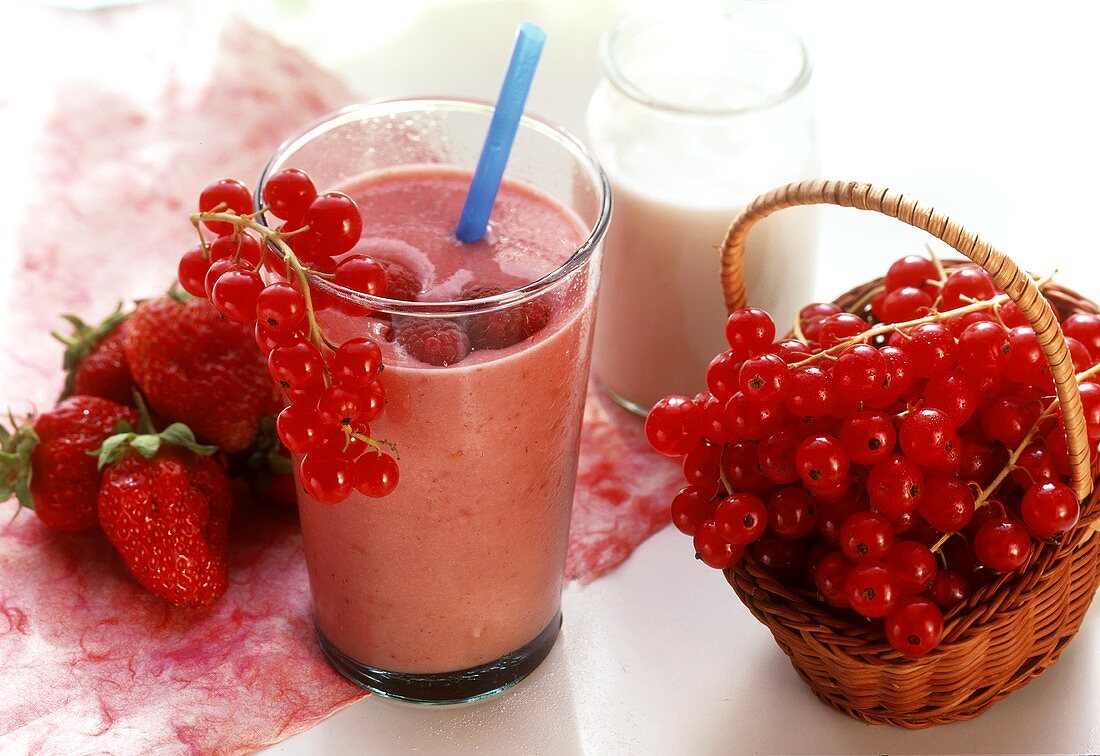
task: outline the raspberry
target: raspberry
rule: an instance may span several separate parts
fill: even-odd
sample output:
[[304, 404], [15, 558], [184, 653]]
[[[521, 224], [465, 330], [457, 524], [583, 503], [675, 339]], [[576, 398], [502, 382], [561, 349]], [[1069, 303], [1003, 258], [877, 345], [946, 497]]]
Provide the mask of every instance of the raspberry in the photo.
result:
[[402, 325], [397, 335], [397, 342], [413, 357], [422, 362], [437, 366], [446, 366], [454, 364], [465, 358], [470, 351], [470, 341], [466, 334], [452, 321], [410, 321]]
[[[473, 349], [503, 349], [527, 339], [545, 327], [550, 320], [551, 308], [545, 301], [533, 300], [501, 310], [471, 316], [465, 327]], [[500, 294], [505, 290], [496, 287], [475, 285], [466, 287], [459, 296], [461, 300], [479, 299]]]
[[382, 266], [387, 278], [386, 297], [390, 299], [405, 301], [416, 301], [422, 288], [422, 284], [413, 272], [405, 266], [399, 263], [380, 259], [376, 261]]

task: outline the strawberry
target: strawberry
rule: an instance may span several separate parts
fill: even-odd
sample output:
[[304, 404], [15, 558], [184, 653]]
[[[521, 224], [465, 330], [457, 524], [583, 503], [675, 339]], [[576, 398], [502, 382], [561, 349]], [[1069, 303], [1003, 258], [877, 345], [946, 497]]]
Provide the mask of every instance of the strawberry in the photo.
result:
[[73, 333], [68, 337], [55, 332], [53, 336], [67, 346], [62, 361], [67, 377], [61, 399], [74, 395], [97, 396], [123, 405], [132, 405], [134, 386], [123, 349], [128, 313], [123, 312], [121, 302], [116, 310], [97, 326], [91, 326], [75, 315], [61, 316], [73, 326]]
[[[547, 302], [540, 300], [531, 300], [518, 305], [511, 306], [506, 309], [469, 316], [465, 329], [473, 349], [502, 349], [529, 338], [547, 325], [551, 316], [551, 308]], [[471, 286], [464, 289], [460, 295], [461, 300], [470, 300], [493, 296], [503, 293], [504, 289], [488, 286]]]
[[199, 445], [189, 427], [175, 422], [159, 434], [126, 432], [109, 437], [98, 451], [102, 477], [97, 501], [99, 522], [110, 543], [118, 550], [130, 572], [145, 589], [173, 605], [193, 608], [209, 606], [228, 588], [227, 550], [228, 530], [232, 501], [229, 479], [221, 461], [211, 456], [217, 447]]
[[97, 525], [96, 504], [101, 477], [94, 457], [89, 455], [121, 427], [129, 427], [137, 422], [137, 413], [132, 409], [99, 397], [74, 396], [60, 402], [56, 407], [11, 432], [0, 425], [0, 501], [5, 501], [14, 493], [22, 506], [32, 509], [45, 524], [59, 530], [73, 532], [84, 530]]
[[419, 361], [438, 366], [445, 366], [457, 363], [466, 357], [470, 350], [470, 342], [466, 335], [454, 322], [446, 320], [436, 321], [422, 321], [410, 319], [401, 325], [397, 333], [396, 340], [410, 355]]
[[234, 323], [223, 318], [207, 300], [195, 298], [182, 302], [171, 296], [143, 302], [129, 318], [125, 335], [124, 350], [135, 381], [156, 413], [172, 421], [187, 423], [200, 439], [215, 444], [228, 453], [248, 448], [256, 434], [261, 417], [279, 411], [281, 403], [268, 375], [267, 362], [256, 344], [251, 327]]

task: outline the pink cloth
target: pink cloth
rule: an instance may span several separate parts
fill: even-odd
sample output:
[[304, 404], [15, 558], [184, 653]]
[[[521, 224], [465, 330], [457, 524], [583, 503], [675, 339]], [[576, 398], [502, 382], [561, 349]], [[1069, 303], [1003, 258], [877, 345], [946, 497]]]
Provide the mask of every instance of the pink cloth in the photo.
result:
[[[9, 524], [15, 503], [0, 504], [0, 687], [0, 751], [46, 754], [103, 753], [238, 753], [262, 747], [308, 727], [364, 695], [327, 666], [315, 642], [310, 622], [308, 586], [295, 514], [247, 507], [235, 512], [231, 540], [229, 592], [213, 607], [200, 613], [170, 608], [138, 588], [100, 533], [65, 535], [50, 531], [28, 512]], [[140, 34], [141, 50], [116, 64], [118, 77], [97, 70], [91, 81], [69, 80], [40, 138], [34, 180], [41, 192], [21, 229], [0, 345], [0, 407], [49, 406], [60, 385], [60, 347], [46, 335], [60, 324], [56, 314], [71, 311], [90, 318], [106, 312], [121, 298], [155, 295], [171, 280], [178, 255], [194, 238], [185, 217], [202, 185], [220, 176], [254, 177], [275, 146], [304, 122], [356, 98], [341, 82], [267, 36], [238, 24], [204, 57], [205, 73], [199, 77], [188, 54], [213, 33], [179, 7], [157, 3], [148, 8], [106, 16], [90, 39], [70, 37], [75, 46]], [[679, 473], [675, 465], [647, 452], [639, 421], [596, 392], [589, 392], [567, 570], [570, 579], [591, 580], [621, 563], [637, 545], [667, 522], [667, 503]], [[131, 92], [103, 81], [160, 81]]]

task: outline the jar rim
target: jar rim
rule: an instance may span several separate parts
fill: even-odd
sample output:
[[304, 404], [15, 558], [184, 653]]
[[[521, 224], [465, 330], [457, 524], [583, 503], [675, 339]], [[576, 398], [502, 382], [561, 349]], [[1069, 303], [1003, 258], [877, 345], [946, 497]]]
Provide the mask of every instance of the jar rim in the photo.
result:
[[[641, 12], [626, 15], [602, 36], [599, 48], [601, 66], [607, 79], [619, 92], [643, 106], [673, 114], [688, 116], [738, 116], [761, 112], [782, 104], [805, 89], [812, 75], [812, 68], [805, 43], [798, 35], [782, 24], [762, 17], [757, 13], [738, 10], [739, 17], [760, 29], [782, 36], [793, 42], [800, 58], [799, 68], [788, 84], [779, 91], [766, 94], [751, 104], [742, 106], [712, 107], [689, 105], [653, 94], [627, 76], [616, 57], [616, 46], [624, 34], [643, 28], [684, 21], [684, 13], [660, 12]], [[734, 12], [732, 7], [724, 7], [718, 15], [720, 19], [729, 20]]]

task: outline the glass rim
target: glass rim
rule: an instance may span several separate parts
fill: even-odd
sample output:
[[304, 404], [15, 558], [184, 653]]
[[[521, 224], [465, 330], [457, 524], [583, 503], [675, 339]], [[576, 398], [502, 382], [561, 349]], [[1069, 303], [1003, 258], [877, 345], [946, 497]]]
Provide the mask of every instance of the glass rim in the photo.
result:
[[[422, 301], [412, 302], [365, 294], [311, 275], [309, 284], [326, 293], [377, 311], [398, 315], [422, 316], [467, 316], [522, 303], [540, 295], [584, 265], [602, 241], [610, 222], [611, 208], [611, 191], [607, 176], [590, 150], [573, 134], [545, 118], [524, 112], [519, 126], [549, 138], [571, 153], [584, 168], [599, 193], [599, 210], [586, 238], [565, 261], [535, 281], [496, 295], [461, 301]], [[403, 112], [449, 111], [482, 114], [486, 116], [486, 127], [495, 107], [491, 101], [477, 98], [419, 96], [374, 99], [333, 111], [309, 123], [278, 146], [262, 170], [253, 197], [257, 221], [271, 228], [263, 212], [262, 194], [268, 178], [286, 165], [287, 158], [310, 141], [341, 126], [371, 117]], [[268, 247], [281, 260], [283, 255], [273, 244]]]
[[[631, 13], [621, 18], [600, 38], [599, 53], [602, 70], [609, 82], [624, 95], [644, 106], [672, 114], [688, 116], [737, 116], [758, 113], [780, 105], [804, 90], [811, 78], [812, 68], [805, 43], [799, 35], [779, 22], [764, 18], [754, 11], [746, 14], [757, 26], [766, 27], [779, 33], [795, 43], [801, 62], [799, 70], [784, 90], [761, 97], [757, 102], [747, 106], [715, 107], [690, 106], [652, 95], [625, 75], [617, 62], [614, 48], [621, 34], [639, 26], [657, 24], [670, 19], [681, 19], [682, 13], [652, 12]], [[728, 12], [728, 8], [723, 10], [723, 15]], [[694, 9], [693, 13], [698, 13], [700, 9]]]

